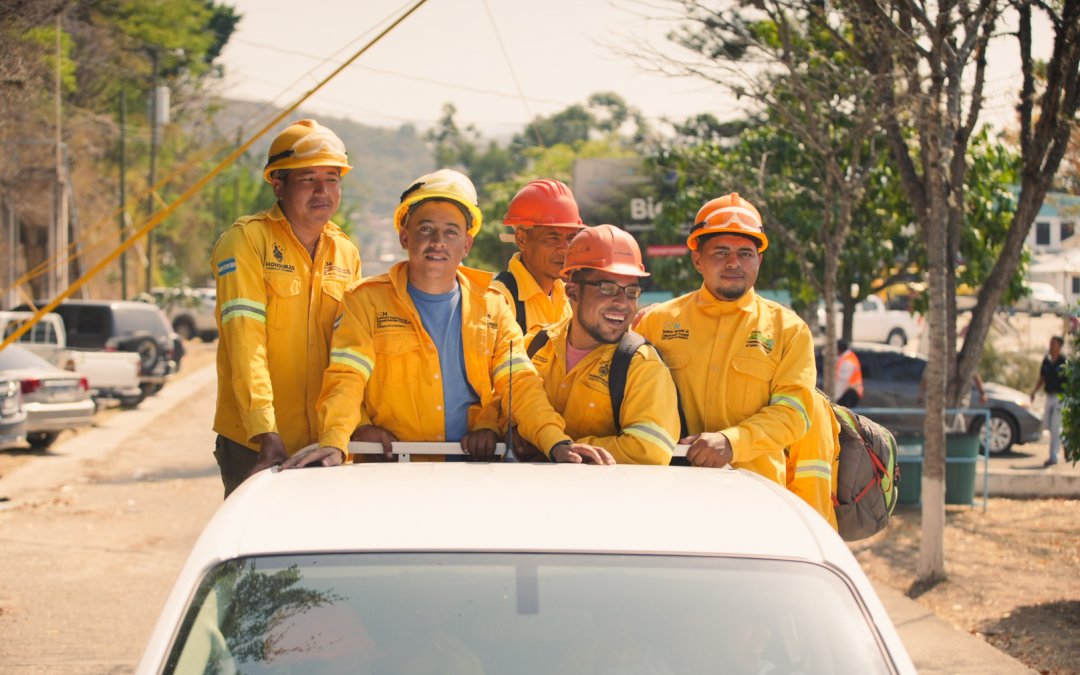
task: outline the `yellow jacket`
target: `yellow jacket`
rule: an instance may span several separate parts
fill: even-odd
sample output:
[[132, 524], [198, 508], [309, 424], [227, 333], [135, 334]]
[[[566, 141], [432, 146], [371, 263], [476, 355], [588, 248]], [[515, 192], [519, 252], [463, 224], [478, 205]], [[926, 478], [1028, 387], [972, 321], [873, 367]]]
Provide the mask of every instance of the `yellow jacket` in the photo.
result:
[[[443, 394], [439, 356], [407, 291], [407, 262], [396, 264], [388, 273], [362, 281], [345, 295], [345, 317], [334, 332], [330, 363], [325, 373], [319, 405], [320, 445], [345, 449], [351, 433], [363, 423], [385, 428], [402, 441], [444, 441]], [[488, 290], [492, 274], [461, 266], [457, 271], [461, 290], [463, 344], [467, 379], [481, 400], [469, 410], [469, 430], [490, 429], [499, 433], [499, 407], [505, 405], [512, 374], [513, 419], [523, 437], [546, 452], [559, 441], [568, 440], [563, 419], [549, 405], [541, 381], [526, 355], [520, 330], [501, 296]]]
[[[511, 258], [508, 268], [516, 279], [518, 290], [518, 297], [523, 301], [526, 313], [526, 332], [531, 332], [542, 326], [552, 324], [572, 315], [572, 309], [565, 293], [565, 282], [556, 279], [550, 296], [543, 291], [534, 278], [521, 261], [520, 251]], [[509, 304], [512, 316], [517, 319], [516, 299], [501, 281], [494, 281], [491, 287], [506, 299]]]
[[784, 450], [808, 431], [816, 373], [811, 333], [805, 322], [785, 307], [760, 297], [751, 289], [736, 301], [719, 301], [704, 286], [697, 291], [649, 308], [636, 329], [660, 350], [678, 388], [688, 433], [722, 432], [732, 445], [734, 467], [748, 469], [786, 486]]
[[566, 373], [566, 348], [569, 318], [546, 328], [550, 340], [533, 355], [532, 361], [540, 374], [549, 400], [566, 421], [566, 432], [578, 442], [602, 447], [608, 450], [618, 463], [651, 464], [669, 464], [679, 431], [679, 423], [674, 382], [655, 348], [644, 344], [632, 357], [626, 379], [625, 392], [620, 411], [622, 432], [618, 432], [614, 421], [608, 385], [608, 374], [617, 345], [600, 345], [591, 352]]
[[787, 487], [817, 511], [837, 530], [837, 523], [833, 499], [835, 492], [835, 475], [838, 456], [840, 425], [833, 412], [829, 401], [819, 390], [812, 393], [811, 428], [802, 438], [792, 443], [788, 450], [786, 466], [787, 474]]
[[347, 286], [360, 278], [360, 258], [357, 248], [334, 223], [325, 224], [313, 260], [294, 234], [278, 205], [269, 210], [240, 219], [223, 233], [214, 247], [210, 262], [217, 284], [217, 320], [220, 336], [217, 354], [218, 394], [214, 431], [257, 451], [251, 437], [268, 432], [280, 433], [289, 455], [317, 439], [316, 403], [321, 389], [322, 373], [328, 363], [331, 334], [336, 319], [340, 318], [342, 298]]

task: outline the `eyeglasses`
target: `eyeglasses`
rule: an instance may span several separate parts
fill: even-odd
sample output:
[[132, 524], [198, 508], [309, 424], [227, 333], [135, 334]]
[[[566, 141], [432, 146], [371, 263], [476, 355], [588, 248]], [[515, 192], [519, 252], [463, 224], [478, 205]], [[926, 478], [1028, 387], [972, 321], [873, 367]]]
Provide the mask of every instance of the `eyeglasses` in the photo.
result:
[[632, 285], [622, 286], [614, 282], [608, 281], [596, 281], [578, 280], [577, 283], [597, 287], [602, 295], [610, 297], [616, 297], [621, 290], [628, 299], [638, 299], [644, 290], [638, 285]]

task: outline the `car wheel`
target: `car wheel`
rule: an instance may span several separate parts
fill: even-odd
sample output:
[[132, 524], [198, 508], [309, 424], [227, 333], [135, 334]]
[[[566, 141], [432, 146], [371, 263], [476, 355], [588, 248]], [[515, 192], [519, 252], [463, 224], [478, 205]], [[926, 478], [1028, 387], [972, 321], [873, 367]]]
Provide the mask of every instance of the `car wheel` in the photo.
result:
[[185, 317], [181, 317], [174, 322], [173, 327], [176, 333], [184, 340], [190, 340], [196, 335], [195, 327], [191, 319]]
[[204, 343], [212, 342], [218, 338], [218, 330], [208, 330], [201, 333], [201, 338]]
[[[991, 414], [987, 434], [987, 443], [990, 454], [997, 454], [1009, 452], [1019, 436], [1018, 425], [1015, 419], [1007, 413], [997, 410], [991, 410]], [[972, 433], [979, 433], [983, 421], [983, 417], [977, 417], [971, 426]]]
[[120, 397], [120, 405], [122, 409], [134, 409], [144, 400], [145, 394], [140, 393], [139, 395], [127, 396]]
[[159, 357], [159, 347], [156, 341], [151, 338], [142, 338], [136, 344], [136, 350], [140, 359], [140, 372], [145, 373], [151, 373]]
[[897, 328], [892, 330], [888, 335], [885, 342], [891, 346], [899, 348], [906, 346], [907, 342], [907, 337], [905, 332], [901, 329]]
[[59, 432], [36, 432], [27, 434], [27, 441], [33, 450], [45, 450], [53, 444], [57, 438]]

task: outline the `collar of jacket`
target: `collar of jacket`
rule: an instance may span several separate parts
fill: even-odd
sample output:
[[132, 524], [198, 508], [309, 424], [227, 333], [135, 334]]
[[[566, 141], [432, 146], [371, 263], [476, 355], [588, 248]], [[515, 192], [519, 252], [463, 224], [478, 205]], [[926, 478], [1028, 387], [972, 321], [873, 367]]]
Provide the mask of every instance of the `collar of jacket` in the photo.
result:
[[756, 294], [753, 288], [748, 289], [741, 297], [733, 301], [721, 300], [715, 297], [709, 289], [703, 284], [697, 293], [697, 306], [701, 309], [711, 313], [722, 314], [729, 314], [738, 311], [749, 312], [755, 301]]
[[[525, 266], [521, 259], [521, 253], [519, 252], [513, 255], [509, 262], [508, 269], [518, 281], [518, 299], [526, 301], [535, 295], [546, 295], [537, 282], [532, 274]], [[556, 280], [554, 283], [556, 288], [564, 284], [563, 280]]]
[[[494, 277], [492, 273], [459, 265], [456, 274], [463, 293], [468, 293], [472, 295], [483, 296], [488, 289]], [[396, 263], [389, 271], [388, 275], [397, 295], [403, 298], [408, 297], [408, 260]]]
[[[565, 365], [567, 347], [569, 343], [569, 328], [572, 318], [568, 317], [560, 320], [544, 328], [549, 338], [548, 344], [554, 351], [557, 358]], [[598, 344], [585, 355], [578, 363], [575, 368], [584, 364], [589, 365], [597, 358], [610, 360], [617, 346], [617, 342], [607, 344]], [[550, 348], [546, 345], [544, 349]]]

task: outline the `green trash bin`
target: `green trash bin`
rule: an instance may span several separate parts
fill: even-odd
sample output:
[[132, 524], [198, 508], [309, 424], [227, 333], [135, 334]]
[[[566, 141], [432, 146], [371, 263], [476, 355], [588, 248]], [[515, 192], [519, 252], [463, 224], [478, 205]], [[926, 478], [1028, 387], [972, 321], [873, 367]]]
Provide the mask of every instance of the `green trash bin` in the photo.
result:
[[897, 500], [899, 504], [919, 504], [921, 499], [921, 481], [923, 450], [922, 436], [897, 436], [897, 461], [900, 471], [900, 477]]
[[980, 446], [978, 434], [964, 433], [947, 433], [946, 438], [946, 461], [945, 500], [947, 504], [958, 504], [969, 505], [974, 503], [977, 464]]

